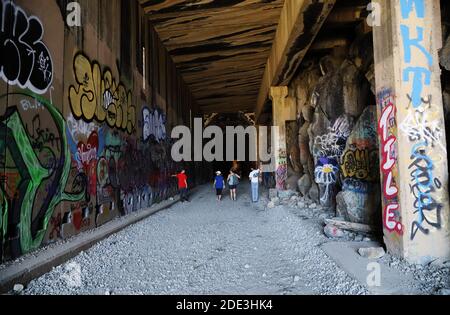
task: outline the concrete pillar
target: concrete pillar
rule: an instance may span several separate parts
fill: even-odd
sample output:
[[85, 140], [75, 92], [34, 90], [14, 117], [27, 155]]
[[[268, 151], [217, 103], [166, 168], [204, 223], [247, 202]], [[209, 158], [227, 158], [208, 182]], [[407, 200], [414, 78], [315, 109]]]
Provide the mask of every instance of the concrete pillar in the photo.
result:
[[438, 51], [442, 47], [440, 2], [436, 0], [376, 0], [380, 7], [381, 25], [373, 27], [374, 39], [376, 86], [379, 126], [381, 174], [383, 194], [383, 223], [385, 242], [389, 251], [414, 263], [425, 263], [437, 259], [450, 259], [450, 242], [447, 153]]
[[280, 86], [278, 87], [271, 87], [270, 95], [273, 105], [273, 120], [274, 126], [278, 127], [271, 136], [274, 137], [272, 140], [275, 159], [275, 166], [276, 188], [279, 190], [286, 190], [286, 183], [288, 176], [287, 164], [288, 160], [286, 140], [286, 121], [296, 119], [296, 104], [294, 98], [288, 97], [289, 91], [288, 86]]
[[255, 125], [257, 131], [256, 148], [257, 155], [256, 157], [256, 161], [257, 165], [260, 165], [261, 163], [261, 159], [259, 151], [259, 149], [262, 144], [263, 139], [261, 139], [262, 135], [260, 131], [260, 125]]

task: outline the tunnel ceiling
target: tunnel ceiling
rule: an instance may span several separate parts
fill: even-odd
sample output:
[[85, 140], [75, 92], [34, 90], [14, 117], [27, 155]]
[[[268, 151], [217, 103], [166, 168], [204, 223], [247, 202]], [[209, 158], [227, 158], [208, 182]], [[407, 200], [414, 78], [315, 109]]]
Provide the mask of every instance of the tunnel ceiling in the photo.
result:
[[193, 93], [203, 113], [221, 112], [254, 111], [257, 97], [266, 64], [278, 24], [284, 0], [158, 0], [139, 0], [150, 20]]

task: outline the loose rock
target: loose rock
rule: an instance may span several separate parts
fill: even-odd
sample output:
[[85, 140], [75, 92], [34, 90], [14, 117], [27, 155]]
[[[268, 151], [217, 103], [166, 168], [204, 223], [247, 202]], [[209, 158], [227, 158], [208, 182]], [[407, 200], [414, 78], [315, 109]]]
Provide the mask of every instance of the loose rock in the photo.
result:
[[15, 284], [13, 288], [13, 292], [16, 294], [20, 294], [24, 289], [24, 286], [21, 284]]
[[377, 259], [381, 258], [386, 254], [384, 249], [381, 247], [372, 247], [368, 248], [361, 248], [357, 251], [360, 255], [361, 256], [368, 259]]
[[326, 227], [325, 225], [324, 231], [325, 235], [330, 238], [343, 238], [345, 235], [344, 231], [333, 226], [329, 225], [327, 225]]

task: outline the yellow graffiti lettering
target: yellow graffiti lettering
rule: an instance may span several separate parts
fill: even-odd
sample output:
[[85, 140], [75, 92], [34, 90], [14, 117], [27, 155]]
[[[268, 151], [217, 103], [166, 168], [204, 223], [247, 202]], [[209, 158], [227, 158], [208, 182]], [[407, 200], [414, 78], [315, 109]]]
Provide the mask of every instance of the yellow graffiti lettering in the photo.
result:
[[341, 166], [342, 174], [344, 178], [351, 178], [361, 180], [372, 181], [375, 179], [371, 167], [373, 167], [371, 163], [372, 159], [371, 154], [368, 150], [360, 150], [349, 150], [343, 155]]
[[77, 84], [70, 86], [69, 93], [69, 101], [71, 109], [75, 118], [82, 119], [89, 122], [95, 120], [101, 123], [106, 122], [109, 127], [119, 129], [128, 132], [130, 135], [135, 130], [136, 122], [136, 112], [135, 108], [132, 104], [132, 95], [131, 91], [127, 91], [124, 85], [120, 83], [116, 83], [110, 70], [105, 70], [102, 76], [100, 64], [90, 61], [87, 57], [82, 54], [77, 54], [74, 59], [74, 73]]

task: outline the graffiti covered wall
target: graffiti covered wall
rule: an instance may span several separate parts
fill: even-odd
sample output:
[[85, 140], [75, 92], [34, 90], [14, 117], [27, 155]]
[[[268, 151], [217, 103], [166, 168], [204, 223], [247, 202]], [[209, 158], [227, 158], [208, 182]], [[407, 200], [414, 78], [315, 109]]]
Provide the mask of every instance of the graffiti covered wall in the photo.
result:
[[[385, 240], [389, 251], [416, 263], [427, 263], [438, 258], [450, 258], [449, 239], [448, 167], [442, 93], [438, 52], [442, 45], [441, 21], [435, 17], [440, 17], [440, 2], [423, 0], [390, 2], [384, 0], [380, 2], [383, 10], [388, 10], [393, 13], [383, 17], [382, 26], [374, 31], [376, 69], [378, 114], [379, 122], [378, 131], [380, 142], [382, 187], [383, 191], [383, 223]], [[393, 28], [387, 28], [390, 23]]]
[[302, 195], [310, 199], [325, 209], [336, 211], [338, 216], [350, 222], [377, 226], [379, 224], [378, 215], [380, 206], [379, 201], [379, 193], [374, 184], [380, 179], [377, 173], [378, 165], [378, 143], [377, 138], [375, 96], [370, 93], [371, 82], [368, 75], [372, 66], [370, 57], [373, 53], [371, 33], [359, 37], [352, 43], [350, 51], [330, 51], [328, 55], [317, 58], [312, 56], [306, 61], [305, 68], [292, 83], [290, 88], [295, 91], [297, 102], [298, 139], [300, 160], [303, 174], [298, 182], [298, 188]]
[[[178, 170], [170, 157], [171, 141], [166, 131], [169, 126], [185, 123], [186, 111], [194, 110], [194, 102], [171, 60], [165, 55], [167, 64], [161, 68], [159, 54], [168, 53], [158, 48], [161, 44], [152, 30], [133, 27], [123, 38], [118, 27], [126, 28], [131, 17], [143, 18], [143, 13], [135, 1], [125, 1], [132, 11], [124, 13], [121, 0], [108, 1], [112, 9], [104, 15], [97, 14], [103, 5], [101, 1], [79, 1], [83, 11], [81, 29], [72, 29], [66, 25], [57, 1], [18, 1], [0, 0], [0, 146], [0, 260], [15, 258], [36, 249], [45, 244], [69, 237], [98, 226], [119, 216], [140, 210], [176, 194], [176, 182], [169, 176]], [[192, 179], [196, 180], [192, 165], [184, 165]], [[136, 47], [145, 47], [150, 56], [142, 56], [142, 51]], [[118, 21], [117, 25], [108, 26], [111, 20]]]

